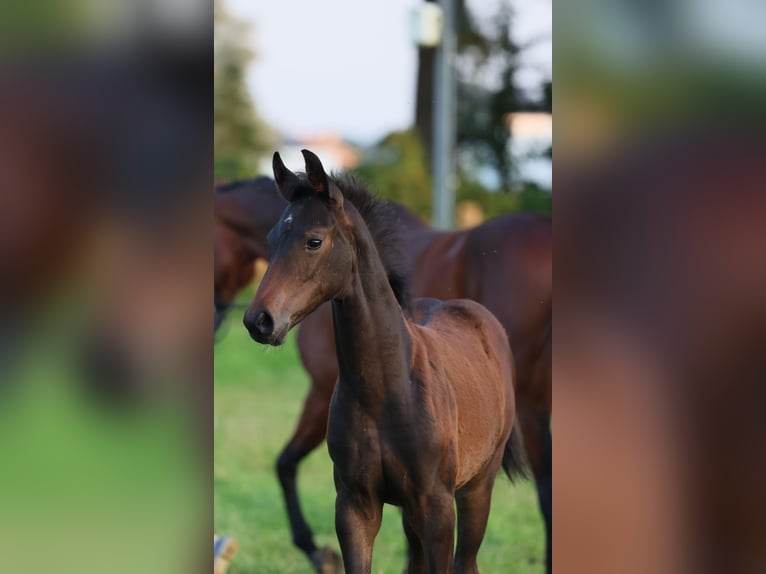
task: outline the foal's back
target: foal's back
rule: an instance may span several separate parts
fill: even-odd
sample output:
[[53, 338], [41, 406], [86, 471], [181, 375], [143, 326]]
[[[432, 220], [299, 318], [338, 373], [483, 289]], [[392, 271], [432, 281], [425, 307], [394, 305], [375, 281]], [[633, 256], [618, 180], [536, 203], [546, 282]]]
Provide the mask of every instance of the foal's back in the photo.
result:
[[409, 323], [413, 347], [413, 379], [428, 382], [425, 386], [427, 397], [424, 407], [428, 413], [440, 418], [446, 440], [456, 440], [457, 460], [457, 488], [491, 466], [499, 466], [505, 444], [510, 434], [514, 415], [513, 360], [505, 330], [496, 318], [485, 307], [471, 300], [454, 300], [443, 302], [433, 299], [418, 299], [415, 304], [415, 324]]

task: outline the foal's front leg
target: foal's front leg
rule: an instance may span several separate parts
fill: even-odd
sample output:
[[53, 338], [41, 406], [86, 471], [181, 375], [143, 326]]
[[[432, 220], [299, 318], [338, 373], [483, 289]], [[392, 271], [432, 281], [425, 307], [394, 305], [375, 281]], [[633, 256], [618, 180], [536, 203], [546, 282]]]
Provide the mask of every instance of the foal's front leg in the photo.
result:
[[429, 574], [438, 574], [451, 573], [453, 568], [454, 554], [454, 535], [455, 523], [454, 494], [450, 489], [444, 488], [436, 492], [420, 497], [417, 504], [405, 510], [406, 518], [411, 526], [419, 535], [427, 564], [427, 570]]
[[427, 569], [426, 558], [423, 550], [422, 543], [419, 536], [410, 523], [407, 514], [403, 510], [402, 515], [402, 522], [408, 545], [408, 562], [405, 570], [405, 574], [427, 574]]
[[370, 574], [374, 540], [380, 528], [382, 517], [382, 502], [375, 497], [363, 496], [345, 489], [338, 489], [336, 501], [336, 531], [339, 541], [346, 574]]

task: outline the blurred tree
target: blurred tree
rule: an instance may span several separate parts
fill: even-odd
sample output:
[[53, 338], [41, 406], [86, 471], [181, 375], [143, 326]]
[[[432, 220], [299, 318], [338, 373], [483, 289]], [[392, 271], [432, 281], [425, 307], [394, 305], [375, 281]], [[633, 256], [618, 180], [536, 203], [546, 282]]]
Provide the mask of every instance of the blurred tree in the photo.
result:
[[552, 213], [552, 194], [547, 190], [543, 189], [532, 183], [523, 183], [519, 191], [508, 191], [504, 193], [500, 193], [487, 189], [475, 180], [468, 177], [462, 177], [459, 181], [457, 196], [458, 203], [465, 201], [474, 201], [482, 207], [485, 218], [489, 218], [504, 214], [516, 212], [529, 212]]
[[[552, 114], [552, 81], [548, 80], [543, 83], [543, 99], [541, 105], [541, 110]], [[550, 159], [552, 159], [552, 144], [546, 151], [544, 155]]]
[[[431, 207], [431, 188], [430, 175], [427, 169], [423, 151], [417, 132], [413, 129], [391, 133], [367, 151], [362, 162], [354, 171], [382, 197], [403, 204], [426, 221], [430, 221]], [[473, 201], [480, 205], [486, 218], [508, 213], [526, 211], [550, 213], [552, 209], [552, 200], [550, 192], [528, 183], [522, 185], [521, 190], [498, 193], [488, 189], [467, 173], [459, 178], [457, 194], [458, 201]]]
[[215, 28], [214, 51], [214, 114], [215, 178], [227, 180], [238, 179], [255, 175], [259, 158], [272, 147], [273, 133], [258, 117], [246, 86], [245, 77], [248, 67], [255, 58], [255, 54], [249, 47], [249, 25], [229, 15], [221, 0], [214, 0], [214, 24]]
[[532, 183], [526, 183], [523, 188], [518, 194], [519, 202], [518, 207], [518, 211], [527, 211], [545, 213], [552, 213], [552, 195], [550, 191], [542, 188]]
[[[433, 125], [434, 81], [434, 72], [436, 48], [418, 46], [418, 66], [416, 92], [415, 127], [423, 148], [424, 155], [430, 171], [430, 152], [432, 147]], [[458, 33], [457, 44], [458, 53], [470, 51], [486, 57], [489, 51], [489, 43], [487, 38], [483, 35], [466, 5], [466, 0], [457, 0], [456, 4]], [[438, 0], [423, 0], [427, 3], [438, 3]]]
[[[415, 128], [420, 141], [427, 167], [430, 171], [430, 155], [432, 144], [432, 113], [434, 86], [434, 69], [436, 48], [422, 46], [418, 46], [415, 112]], [[437, 3], [437, 0], [425, 0], [426, 3]]]
[[[474, 23], [467, 27], [474, 32], [464, 38], [457, 62], [458, 84], [457, 139], [459, 156], [472, 164], [482, 164], [492, 166], [497, 173], [502, 189], [510, 189], [513, 176], [510, 147], [510, 133], [506, 119], [507, 113], [530, 108], [532, 104], [524, 100], [517, 88], [514, 81], [521, 49], [511, 38], [512, 10], [508, 0], [500, 2], [497, 15], [492, 19], [493, 26], [482, 35]], [[466, 10], [465, 18], [471, 18]]]
[[[468, 8], [466, 0], [457, 0], [458, 50], [456, 66], [458, 82], [457, 117], [458, 170], [463, 173], [468, 165], [489, 165], [496, 171], [502, 188], [508, 190], [514, 175], [510, 150], [510, 132], [505, 118], [509, 112], [540, 109], [545, 104], [525, 98], [517, 88], [514, 80], [519, 62], [519, 54], [524, 48], [514, 41], [511, 34], [513, 10], [508, 0], [500, 0], [496, 14], [481, 27]], [[428, 162], [432, 143], [432, 108], [434, 99], [433, 70], [435, 49], [420, 47], [419, 51], [416, 96], [415, 125]]]
[[543, 97], [541, 105], [541, 110], [552, 114], [552, 81], [548, 80], [543, 83], [542, 87], [543, 91]]
[[[457, 0], [458, 22], [458, 57], [456, 63], [458, 78], [458, 201], [474, 201], [482, 207], [486, 217], [519, 211], [551, 212], [552, 200], [549, 192], [531, 183], [516, 183], [513, 190], [510, 184], [513, 176], [510, 137], [506, 116], [509, 112], [531, 110], [552, 111], [552, 84], [548, 81], [542, 85], [542, 97], [534, 100], [524, 96], [516, 87], [514, 80], [520, 52], [528, 46], [518, 46], [511, 37], [512, 9], [508, 0], [501, 0], [496, 15], [482, 28], [467, 7], [467, 0]], [[370, 150], [356, 171], [384, 197], [404, 204], [429, 222], [431, 201], [429, 152], [432, 140], [433, 70], [435, 49], [419, 47], [415, 123], [412, 130], [390, 134]], [[479, 174], [489, 165], [497, 171], [504, 193], [497, 193], [481, 184]]]
[[426, 221], [430, 221], [431, 203], [431, 188], [430, 175], [427, 168], [423, 148], [415, 130], [392, 132], [381, 140], [367, 155], [363, 161], [354, 171], [382, 197], [405, 205]]
[[465, 201], [472, 201], [482, 206], [484, 217], [488, 218], [507, 213], [515, 212], [519, 210], [519, 199], [517, 194], [513, 193], [501, 193], [493, 192], [487, 189], [479, 182], [469, 177], [461, 177], [458, 182], [457, 195], [458, 204]]

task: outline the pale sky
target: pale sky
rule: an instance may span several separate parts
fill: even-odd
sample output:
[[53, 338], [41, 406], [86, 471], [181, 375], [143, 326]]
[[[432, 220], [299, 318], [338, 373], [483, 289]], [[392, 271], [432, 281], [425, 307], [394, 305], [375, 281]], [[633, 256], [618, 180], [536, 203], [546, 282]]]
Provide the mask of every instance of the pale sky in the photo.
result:
[[[276, 2], [253, 0], [223, 0], [233, 15], [252, 23], [252, 39], [258, 58], [248, 74], [248, 84], [259, 113], [274, 128], [285, 135], [298, 136], [328, 132], [362, 143], [370, 143], [391, 131], [412, 125], [414, 113], [416, 49], [410, 35], [409, 12], [420, 0], [280, 0]], [[516, 41], [522, 43], [534, 38], [544, 39], [527, 53], [517, 80], [522, 88], [536, 89], [542, 79], [551, 77], [551, 0], [514, 0]], [[469, 0], [469, 7], [479, 16], [493, 13], [497, 0]]]

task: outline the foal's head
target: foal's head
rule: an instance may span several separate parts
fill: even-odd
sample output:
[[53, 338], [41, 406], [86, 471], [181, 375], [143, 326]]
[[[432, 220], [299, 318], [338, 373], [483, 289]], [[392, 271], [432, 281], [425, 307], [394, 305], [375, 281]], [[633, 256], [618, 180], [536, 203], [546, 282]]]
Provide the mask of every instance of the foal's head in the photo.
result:
[[301, 178], [286, 168], [278, 153], [274, 153], [273, 164], [274, 176], [279, 190], [290, 203], [275, 227], [269, 233], [270, 264], [253, 301], [245, 313], [244, 323], [253, 338], [258, 342], [276, 345], [282, 344], [288, 331], [324, 301], [341, 297], [350, 288], [355, 262], [354, 236], [351, 223], [344, 209], [344, 196], [333, 180], [327, 176], [318, 157], [308, 150], [303, 150], [306, 166], [306, 176]]

